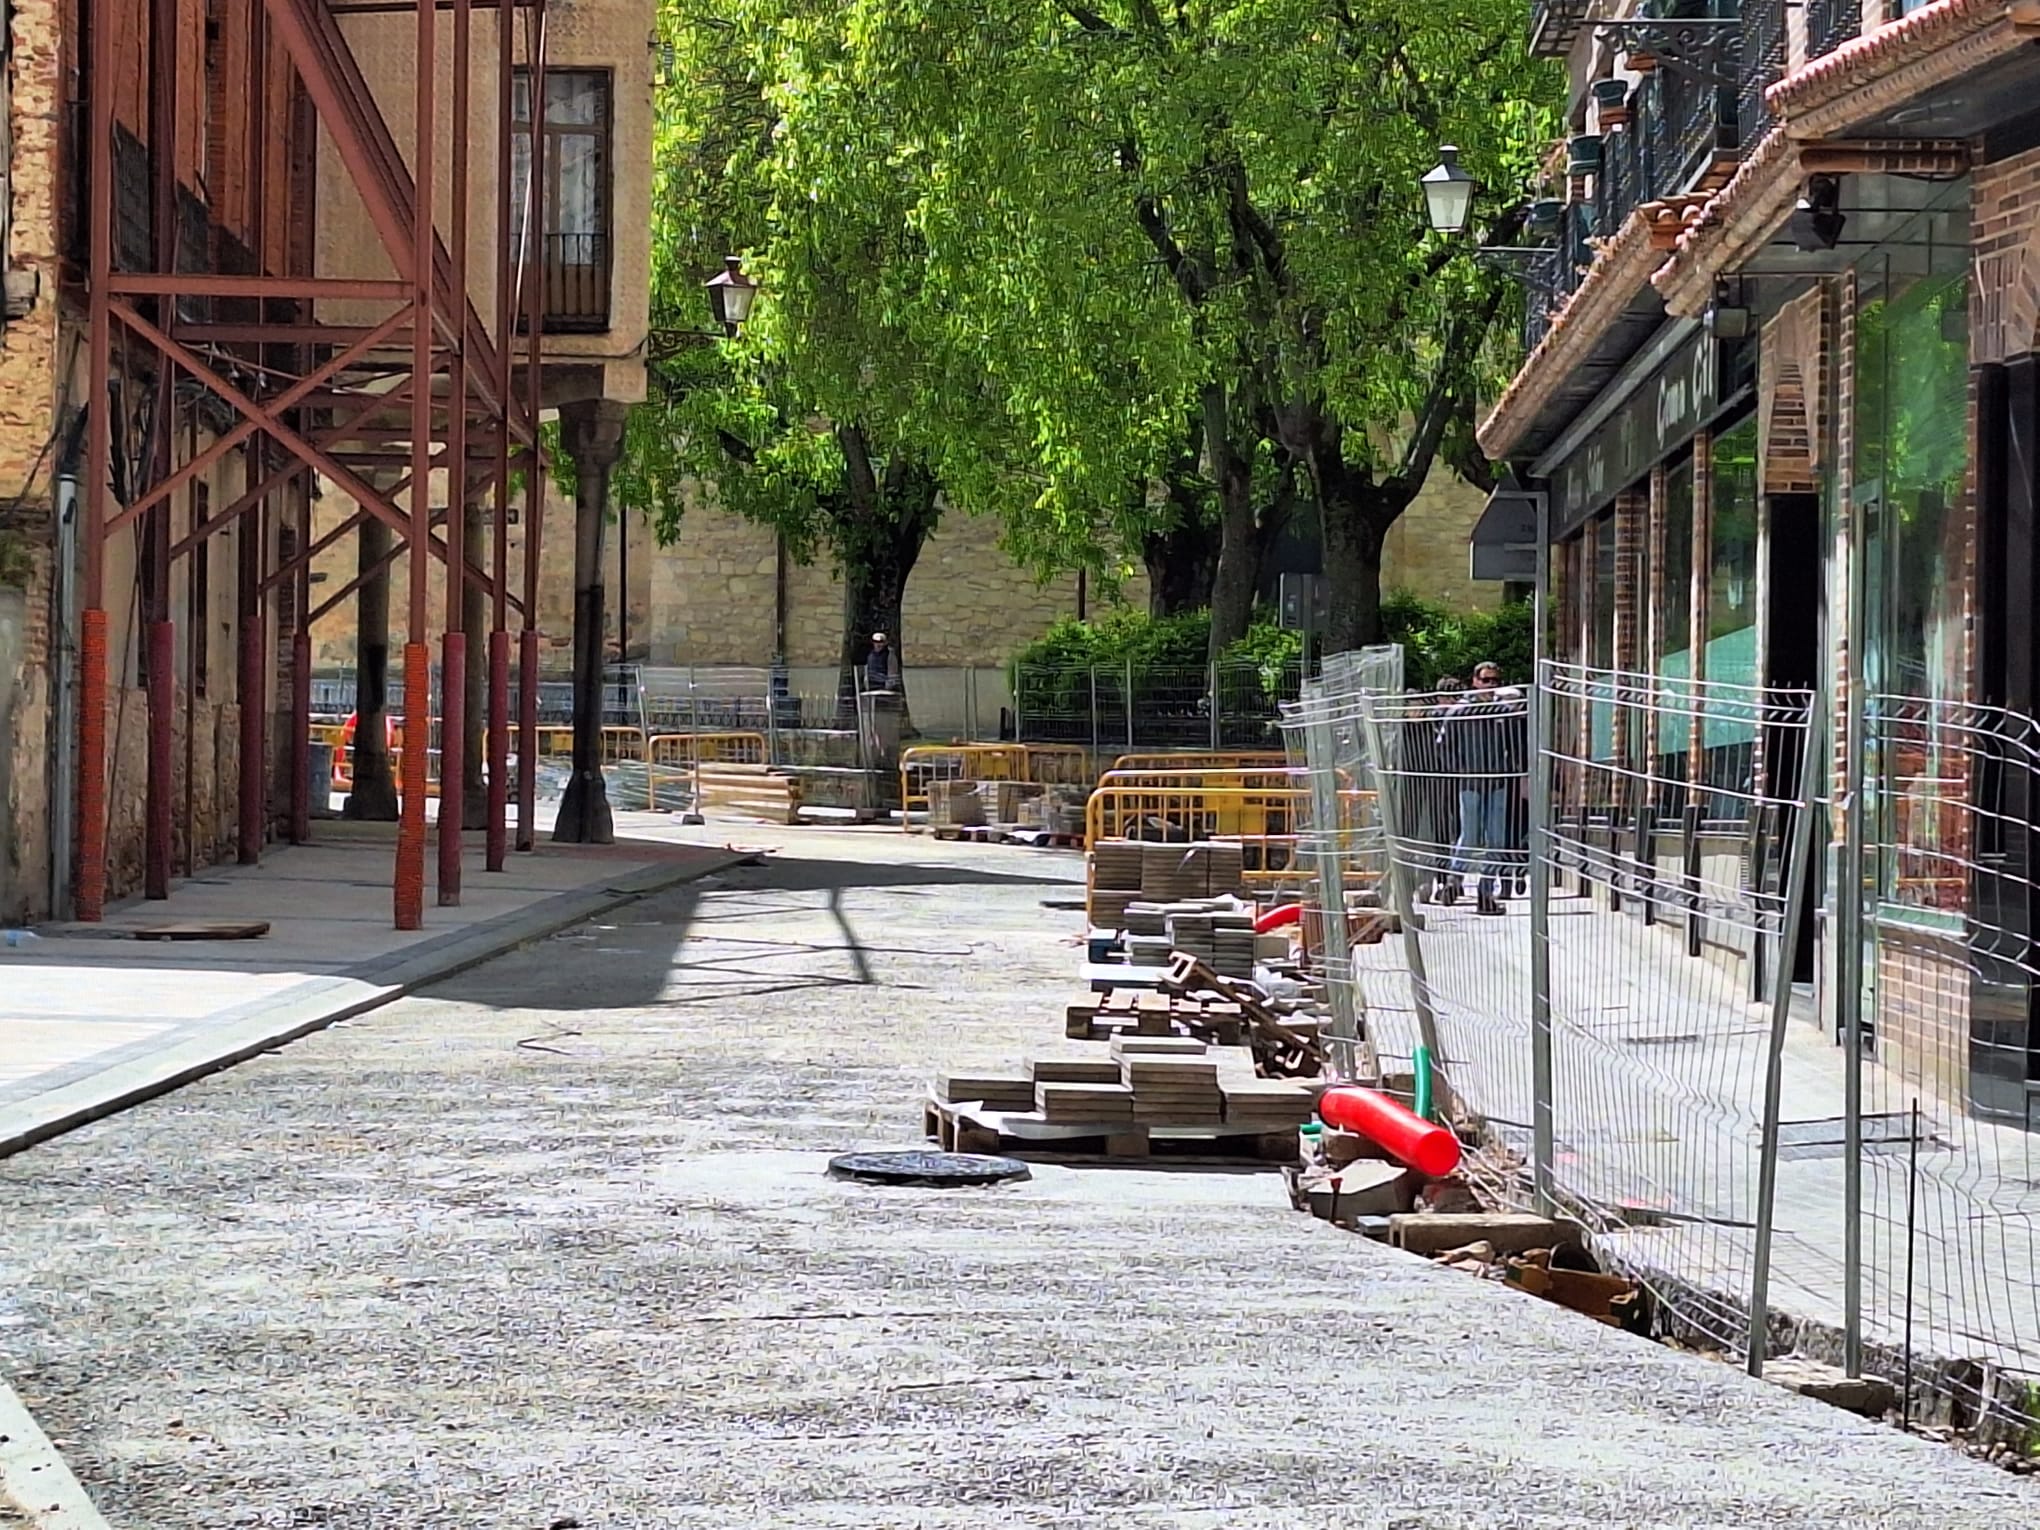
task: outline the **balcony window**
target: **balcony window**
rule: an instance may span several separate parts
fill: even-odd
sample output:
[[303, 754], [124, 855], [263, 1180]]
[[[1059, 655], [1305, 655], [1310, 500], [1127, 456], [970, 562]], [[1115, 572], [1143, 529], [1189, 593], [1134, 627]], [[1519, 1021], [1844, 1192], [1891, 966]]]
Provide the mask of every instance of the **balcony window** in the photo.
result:
[[[611, 178], [612, 80], [607, 71], [548, 69], [544, 77], [541, 248], [534, 253], [540, 277], [543, 329], [548, 333], [602, 332], [610, 325], [612, 201]], [[520, 69], [513, 83], [513, 264], [525, 250], [524, 214], [531, 172], [532, 91], [529, 73]], [[519, 328], [526, 327], [525, 310], [520, 310]]]

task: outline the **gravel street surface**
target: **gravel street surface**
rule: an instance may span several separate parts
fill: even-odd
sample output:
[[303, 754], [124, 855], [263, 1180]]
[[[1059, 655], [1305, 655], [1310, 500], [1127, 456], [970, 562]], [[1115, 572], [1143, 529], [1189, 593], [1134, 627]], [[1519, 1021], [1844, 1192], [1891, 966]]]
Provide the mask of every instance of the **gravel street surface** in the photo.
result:
[[921, 1093], [937, 1065], [992, 1066], [1055, 1047], [1077, 965], [1079, 914], [1042, 907], [1082, 893], [1078, 857], [867, 832], [716, 831], [782, 849], [763, 866], [718, 874], [489, 964], [453, 982], [0, 1164], [0, 1365], [119, 1530], [276, 1526], [632, 1530], [995, 1530], [1023, 1526], [1265, 1530], [1270, 1527], [1990, 1526], [2040, 1523], [2040, 1490], [1952, 1453], [1328, 1228], [1289, 1211], [1278, 1174], [1037, 1166], [1031, 1182], [988, 1190], [877, 1189], [827, 1179], [825, 1157], [855, 1147], [918, 1145]]

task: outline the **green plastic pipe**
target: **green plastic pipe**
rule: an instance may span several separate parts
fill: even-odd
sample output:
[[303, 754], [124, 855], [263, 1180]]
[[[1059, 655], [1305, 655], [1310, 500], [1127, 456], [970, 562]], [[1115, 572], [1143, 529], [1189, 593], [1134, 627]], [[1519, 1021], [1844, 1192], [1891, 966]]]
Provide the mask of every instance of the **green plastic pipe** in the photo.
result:
[[1427, 1046], [1418, 1045], [1413, 1052], [1413, 1110], [1416, 1115], [1426, 1120], [1433, 1119], [1433, 1084], [1431, 1055]]

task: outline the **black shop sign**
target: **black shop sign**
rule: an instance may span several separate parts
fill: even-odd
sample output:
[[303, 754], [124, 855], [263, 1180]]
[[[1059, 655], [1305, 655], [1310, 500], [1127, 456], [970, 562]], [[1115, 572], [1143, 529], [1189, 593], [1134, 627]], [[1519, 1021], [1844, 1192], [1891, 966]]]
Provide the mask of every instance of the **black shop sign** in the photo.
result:
[[1653, 466], [1692, 438], [1716, 413], [1722, 398], [1721, 360], [1715, 340], [1703, 330], [1684, 343], [1622, 401], [1615, 411], [1549, 477], [1552, 540], [1563, 540], [1625, 489], [1644, 478]]

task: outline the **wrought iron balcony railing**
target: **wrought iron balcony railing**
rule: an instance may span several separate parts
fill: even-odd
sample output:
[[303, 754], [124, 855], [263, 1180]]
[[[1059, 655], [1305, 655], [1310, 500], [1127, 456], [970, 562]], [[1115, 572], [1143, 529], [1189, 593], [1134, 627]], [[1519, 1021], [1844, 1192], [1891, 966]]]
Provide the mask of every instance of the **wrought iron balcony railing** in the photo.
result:
[[[1622, 51], [1638, 79], [1624, 102], [1624, 120], [1602, 128], [1599, 169], [1590, 177], [1590, 198], [1566, 207], [1548, 262], [1537, 266], [1538, 281], [1525, 302], [1525, 348], [1536, 345], [1592, 258], [1588, 237], [1611, 238], [1639, 205], [1721, 184], [1736, 159], [1752, 150], [1771, 124], [1764, 93], [1785, 74], [1788, 61], [1787, 12], [1792, 0], [1683, 0], [1647, 0], [1642, 16], [1600, 25]], [[1861, 0], [1805, 0], [1809, 58], [1830, 52], [1860, 33]], [[1532, 44], [1544, 52], [1542, 39], [1563, 51], [1585, 23], [1583, 5], [1562, 0], [1531, 0]]]
[[610, 328], [611, 290], [611, 242], [605, 233], [549, 234], [545, 240], [545, 257], [540, 271], [543, 330], [548, 333], [599, 333]]
[[1830, 53], [1862, 32], [1861, 0], [1808, 0], [1806, 14], [1807, 46], [1809, 58]]
[[1563, 57], [1568, 54], [1584, 20], [1587, 8], [1587, 0], [1532, 0], [1529, 21], [1529, 44], [1532, 55], [1544, 57]]

